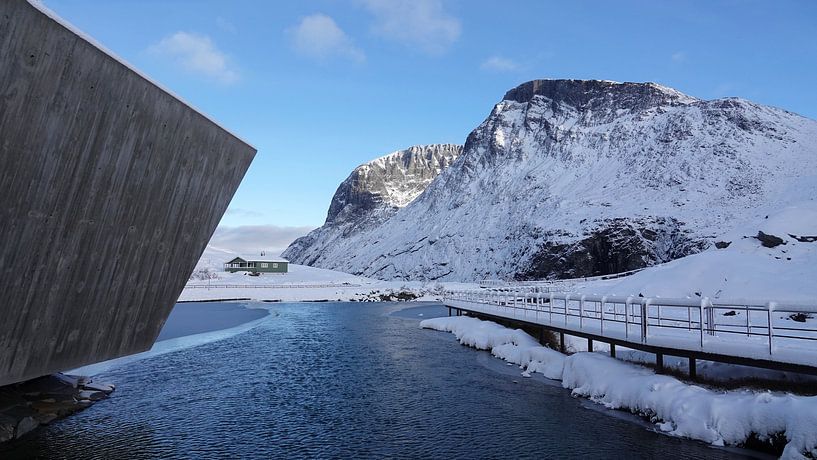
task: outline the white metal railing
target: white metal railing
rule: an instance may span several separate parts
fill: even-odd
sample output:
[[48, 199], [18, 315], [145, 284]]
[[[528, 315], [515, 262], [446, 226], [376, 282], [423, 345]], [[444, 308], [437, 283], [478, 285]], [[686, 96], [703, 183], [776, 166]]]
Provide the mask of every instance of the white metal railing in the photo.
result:
[[588, 295], [564, 292], [547, 292], [537, 286], [525, 286], [453, 291], [444, 292], [444, 303], [450, 306], [466, 306], [470, 309], [502, 317], [525, 320], [533, 323], [558, 327], [626, 341], [754, 358], [768, 359], [772, 354], [788, 362], [817, 365], [817, 303], [710, 299], [706, 297], [694, 299], [680, 299], [653, 297]]

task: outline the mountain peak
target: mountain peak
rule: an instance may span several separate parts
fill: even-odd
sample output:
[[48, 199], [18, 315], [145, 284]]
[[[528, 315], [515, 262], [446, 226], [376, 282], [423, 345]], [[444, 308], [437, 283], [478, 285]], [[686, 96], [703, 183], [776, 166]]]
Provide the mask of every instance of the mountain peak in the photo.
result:
[[671, 106], [691, 104], [699, 100], [671, 88], [650, 82], [641, 83], [627, 82], [623, 83], [605, 80], [542, 79], [529, 81], [512, 89], [505, 94], [503, 100], [524, 103], [530, 102], [535, 96], [541, 96], [557, 103], [567, 104], [578, 109], [593, 108], [598, 105], [607, 105], [612, 104], [618, 108], [627, 108], [644, 109], [657, 106]]

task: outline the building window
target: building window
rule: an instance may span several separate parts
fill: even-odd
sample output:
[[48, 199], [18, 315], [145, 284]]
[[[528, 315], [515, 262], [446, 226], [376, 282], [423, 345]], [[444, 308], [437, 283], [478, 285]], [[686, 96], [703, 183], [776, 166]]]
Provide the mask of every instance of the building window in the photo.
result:
[[273, 263], [272, 265], [274, 266], [271, 268], [278, 268], [278, 263]]
[[261, 268], [268, 268], [268, 263], [261, 263]]

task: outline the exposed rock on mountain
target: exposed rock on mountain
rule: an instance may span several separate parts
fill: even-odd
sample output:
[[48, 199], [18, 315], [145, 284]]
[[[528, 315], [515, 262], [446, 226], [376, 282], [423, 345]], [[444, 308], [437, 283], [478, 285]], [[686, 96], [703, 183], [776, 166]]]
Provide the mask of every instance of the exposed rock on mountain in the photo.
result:
[[485, 121], [469, 135], [462, 154], [411, 203], [385, 218], [376, 217], [373, 224], [323, 230], [314, 240], [295, 242], [286, 255], [294, 261], [378, 278], [472, 280], [489, 277], [524, 279], [587, 276], [617, 272], [659, 263], [701, 251], [737, 225], [757, 218], [761, 209], [781, 208], [790, 203], [817, 195], [817, 122], [789, 112], [736, 98], [703, 101], [653, 83], [618, 83], [606, 81], [536, 80], [510, 90]]
[[416, 146], [389, 154], [359, 166], [340, 184], [332, 200], [324, 226], [295, 241], [283, 255], [291, 260], [307, 263], [322, 253], [337, 238], [344, 238], [381, 224], [420, 195], [431, 182], [461, 154], [463, 146], [452, 144], [433, 144]]

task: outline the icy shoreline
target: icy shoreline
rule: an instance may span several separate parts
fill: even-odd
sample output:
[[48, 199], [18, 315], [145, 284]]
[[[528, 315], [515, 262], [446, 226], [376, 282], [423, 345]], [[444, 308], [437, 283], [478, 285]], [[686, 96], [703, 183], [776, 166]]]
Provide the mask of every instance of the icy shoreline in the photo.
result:
[[671, 435], [695, 439], [719, 446], [740, 446], [755, 437], [761, 441], [770, 441], [782, 434], [787, 442], [781, 458], [798, 459], [817, 456], [817, 397], [796, 396], [789, 394], [743, 390], [719, 392], [682, 382], [671, 376], [654, 374], [651, 370], [597, 353], [582, 352], [567, 356], [541, 345], [532, 337], [521, 330], [513, 330], [491, 322], [462, 316], [427, 319], [419, 324], [423, 328], [453, 333], [461, 344], [490, 352], [495, 356], [520, 366], [525, 377], [536, 371], [551, 379], [561, 380], [563, 388], [572, 390], [573, 395], [585, 397], [610, 409], [624, 409], [643, 416], [656, 424], [656, 429]]

